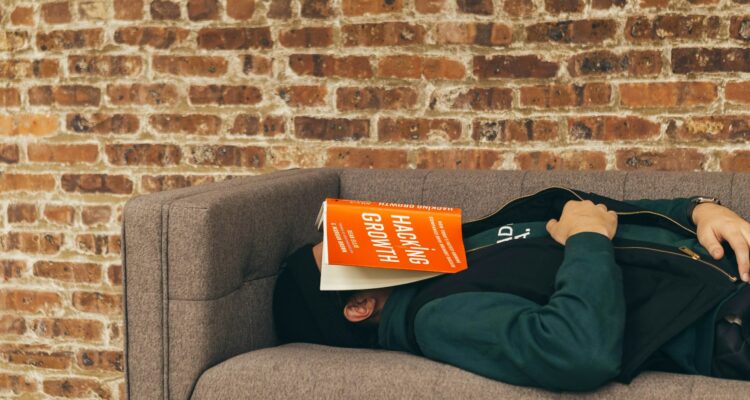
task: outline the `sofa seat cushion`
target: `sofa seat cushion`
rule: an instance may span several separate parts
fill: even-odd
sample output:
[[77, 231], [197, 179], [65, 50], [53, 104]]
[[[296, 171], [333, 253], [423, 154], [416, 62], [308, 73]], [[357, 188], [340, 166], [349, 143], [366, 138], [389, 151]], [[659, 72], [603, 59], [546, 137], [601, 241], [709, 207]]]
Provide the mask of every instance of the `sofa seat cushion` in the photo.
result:
[[353, 349], [298, 343], [294, 343], [245, 353], [229, 359], [205, 371], [198, 380], [192, 396], [192, 400], [221, 399], [343, 399], [349, 398], [382, 399], [588, 399], [638, 398], [659, 399], [694, 399], [737, 398], [738, 393], [750, 393], [750, 382], [653, 371], [642, 373], [629, 385], [612, 382], [593, 392], [585, 393], [568, 392], [558, 393], [536, 388], [510, 385], [483, 377], [448, 365], [406, 353], [383, 350]]

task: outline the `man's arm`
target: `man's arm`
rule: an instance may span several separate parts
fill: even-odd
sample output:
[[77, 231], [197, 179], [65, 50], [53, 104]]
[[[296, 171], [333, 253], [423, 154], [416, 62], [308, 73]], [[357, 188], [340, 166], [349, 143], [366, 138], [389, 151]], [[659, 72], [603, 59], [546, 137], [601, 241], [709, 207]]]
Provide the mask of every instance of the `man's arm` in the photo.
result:
[[448, 363], [479, 374], [512, 384], [543, 387], [552, 390], [591, 390], [605, 383], [619, 374], [625, 321], [625, 305], [621, 270], [615, 262], [612, 244], [607, 236], [594, 232], [580, 232], [567, 238], [564, 259], [558, 271], [555, 282], [555, 291], [546, 305], [540, 305], [522, 297], [504, 293], [472, 292], [455, 294], [428, 303], [416, 314], [415, 331], [420, 348], [425, 356]]

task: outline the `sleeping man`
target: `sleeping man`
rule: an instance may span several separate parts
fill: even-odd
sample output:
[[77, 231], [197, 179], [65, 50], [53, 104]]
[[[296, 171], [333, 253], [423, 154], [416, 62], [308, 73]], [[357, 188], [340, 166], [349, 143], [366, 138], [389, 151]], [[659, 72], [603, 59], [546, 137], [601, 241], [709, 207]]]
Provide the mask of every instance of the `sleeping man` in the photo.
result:
[[[345, 347], [378, 348], [413, 353], [507, 383], [559, 391], [591, 391], [613, 379], [627, 384], [644, 369], [750, 380], [750, 338], [742, 326], [750, 327], [750, 289], [746, 289], [750, 267], [750, 223], [717, 201], [703, 197], [617, 201], [588, 192], [588, 199], [567, 199], [532, 208], [535, 201], [505, 213], [506, 218], [489, 219], [484, 225], [469, 227], [464, 236], [468, 269], [455, 274], [446, 274], [415, 283], [385, 288], [354, 291], [319, 291], [322, 243], [304, 245], [287, 258], [277, 281], [274, 296], [274, 327], [281, 342], [306, 342]], [[498, 241], [498, 233], [511, 230], [520, 234]], [[555, 212], [549, 204], [559, 204]]]

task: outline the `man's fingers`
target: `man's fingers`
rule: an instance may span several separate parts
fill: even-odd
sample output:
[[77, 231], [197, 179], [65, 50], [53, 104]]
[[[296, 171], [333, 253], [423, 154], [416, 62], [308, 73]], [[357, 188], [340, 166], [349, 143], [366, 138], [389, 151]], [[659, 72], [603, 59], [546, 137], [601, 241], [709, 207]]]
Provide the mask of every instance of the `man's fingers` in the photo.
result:
[[725, 238], [734, 251], [737, 262], [739, 271], [743, 281], [748, 281], [748, 273], [750, 270], [750, 254], [749, 256], [750, 249], [747, 240], [739, 230], [728, 233]]
[[547, 231], [551, 233], [551, 230], [553, 226], [557, 223], [557, 220], [555, 219], [551, 219], [547, 222], [546, 227]]
[[707, 249], [714, 259], [720, 259], [723, 255], [723, 248], [712, 230], [708, 229], [703, 230], [699, 231], [698, 239], [700, 244]]

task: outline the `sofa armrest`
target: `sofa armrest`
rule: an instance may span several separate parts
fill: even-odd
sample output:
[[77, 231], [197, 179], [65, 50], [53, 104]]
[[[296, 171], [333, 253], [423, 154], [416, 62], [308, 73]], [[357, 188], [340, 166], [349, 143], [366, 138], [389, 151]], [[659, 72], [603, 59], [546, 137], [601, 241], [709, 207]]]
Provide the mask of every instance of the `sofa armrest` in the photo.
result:
[[275, 344], [271, 312], [272, 292], [279, 266], [284, 257], [303, 244], [323, 239], [313, 224], [321, 203], [327, 197], [339, 197], [339, 168], [287, 170], [140, 196], [129, 200], [124, 207], [122, 230], [122, 255], [125, 274], [125, 354], [127, 362], [126, 374], [129, 399], [188, 399], [196, 380], [204, 370], [234, 355]]

